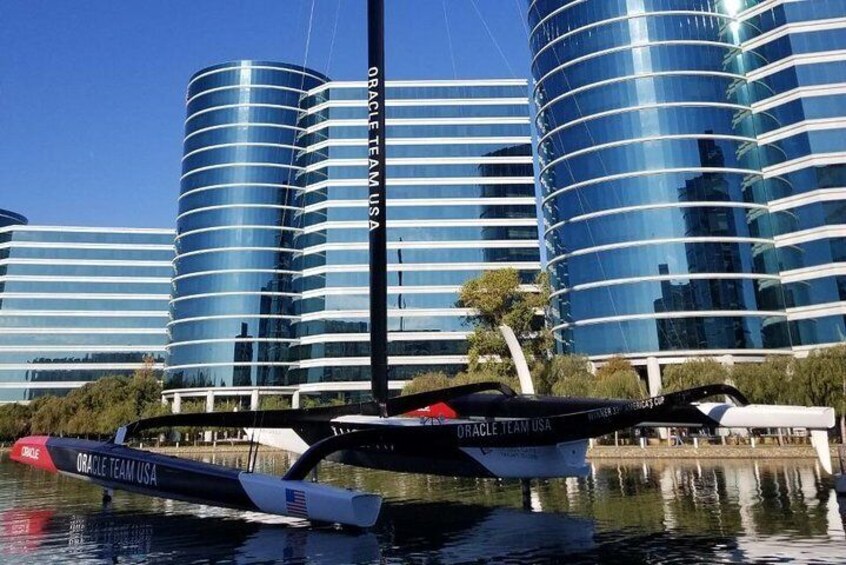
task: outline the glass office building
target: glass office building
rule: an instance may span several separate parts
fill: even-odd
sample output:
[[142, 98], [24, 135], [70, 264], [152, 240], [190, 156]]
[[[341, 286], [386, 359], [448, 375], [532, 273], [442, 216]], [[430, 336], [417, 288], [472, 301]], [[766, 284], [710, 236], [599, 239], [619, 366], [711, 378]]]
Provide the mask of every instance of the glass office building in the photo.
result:
[[22, 224], [27, 224], [28, 220], [23, 216], [19, 214], [6, 210], [0, 208], [0, 228], [11, 225]]
[[260, 385], [281, 384], [293, 362], [289, 349], [294, 340], [293, 280], [296, 254], [298, 172], [302, 168], [295, 162], [304, 129], [299, 125], [302, 99], [307, 91], [324, 83], [326, 77], [302, 67], [258, 61], [243, 61], [209, 67], [198, 72], [189, 81], [183, 165], [179, 203], [169, 337], [168, 384], [173, 387]]
[[749, 87], [744, 76], [746, 60], [737, 47], [752, 32], [729, 12], [724, 3], [712, 0], [574, 1], [533, 0], [530, 4], [531, 41], [546, 243], [554, 292], [552, 307], [558, 351], [586, 354], [598, 360], [620, 353], [637, 360], [712, 355], [759, 355], [789, 349], [790, 342], [768, 205], [768, 185], [761, 172], [762, 153], [756, 143]]
[[[369, 379], [366, 106], [365, 83], [330, 81], [315, 71], [279, 63], [243, 61], [203, 69], [190, 80], [172, 302], [167, 380], [169, 388], [293, 384], [306, 382]], [[401, 379], [425, 370], [458, 371], [466, 365], [466, 312], [456, 307], [458, 286], [485, 270], [513, 266], [529, 284], [540, 268], [526, 81], [413, 81], [388, 83], [388, 188], [390, 379]]]
[[[487, 270], [508, 267], [517, 268], [526, 284], [532, 283], [540, 267], [527, 89], [525, 80], [493, 80], [489, 81], [408, 81], [387, 83], [387, 191], [389, 326], [389, 380], [403, 380], [422, 372], [437, 370], [452, 374], [466, 367], [468, 312], [456, 306], [459, 285]], [[299, 162], [301, 231], [297, 236], [297, 249], [302, 251], [298, 280], [297, 366], [289, 382], [369, 380], [369, 284], [367, 212], [367, 113], [365, 83], [333, 81], [311, 91], [306, 101], [304, 146]]]
[[749, 1], [738, 18], [751, 33], [743, 38], [742, 48], [748, 60], [747, 76], [754, 93], [751, 106], [758, 127], [757, 141], [764, 150], [763, 174], [771, 185], [770, 211], [778, 219], [775, 241], [779, 251], [781, 272], [794, 348], [801, 351], [822, 345], [842, 343], [846, 338], [846, 178], [846, 8], [844, 0], [816, 0], [800, 2]]
[[155, 368], [163, 369], [174, 235], [171, 230], [41, 226], [25, 225], [26, 220], [17, 215], [16, 225], [0, 226], [0, 402], [25, 401], [46, 393], [60, 394], [102, 376], [130, 374], [151, 359]]

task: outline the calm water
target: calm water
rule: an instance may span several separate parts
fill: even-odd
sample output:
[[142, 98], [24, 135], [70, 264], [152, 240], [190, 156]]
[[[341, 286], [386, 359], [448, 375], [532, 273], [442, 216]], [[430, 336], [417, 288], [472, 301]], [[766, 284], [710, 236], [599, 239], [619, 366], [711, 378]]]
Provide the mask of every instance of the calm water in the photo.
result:
[[[523, 510], [520, 483], [390, 474], [325, 464], [321, 468], [321, 481], [384, 494], [385, 502], [380, 522], [369, 532], [352, 532], [329, 527], [311, 527], [304, 522], [117, 493], [111, 508], [103, 509], [98, 487], [14, 464], [4, 455], [0, 456], [0, 563], [358, 563], [705, 563], [846, 563], [845, 500], [837, 501], [830, 478], [822, 478], [813, 462], [677, 462], [597, 464], [589, 478], [547, 481], [532, 487], [530, 510]], [[274, 453], [259, 461], [259, 471], [281, 474], [288, 465], [287, 456]], [[235, 465], [242, 463], [236, 457], [218, 456], [215, 461]]]

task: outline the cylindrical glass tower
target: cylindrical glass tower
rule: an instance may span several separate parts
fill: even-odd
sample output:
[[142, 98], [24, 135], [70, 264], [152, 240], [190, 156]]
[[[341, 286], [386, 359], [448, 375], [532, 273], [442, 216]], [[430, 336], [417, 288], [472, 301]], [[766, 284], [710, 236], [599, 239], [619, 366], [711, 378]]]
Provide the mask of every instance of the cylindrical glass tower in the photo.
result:
[[751, 122], [745, 77], [737, 47], [745, 30], [718, 0], [531, 0], [530, 19], [546, 241], [554, 294], [552, 307], [559, 351], [586, 354], [598, 359], [616, 354], [638, 357], [710, 354], [760, 354], [790, 345], [758, 151]]
[[3, 227], [11, 225], [24, 225], [28, 223], [28, 219], [17, 213], [2, 209], [0, 209], [0, 227]]
[[303, 93], [323, 83], [327, 78], [311, 70], [287, 64], [253, 61], [241, 61], [205, 68], [193, 76], [188, 86], [183, 165], [177, 229], [166, 384], [170, 387], [261, 385], [281, 384], [291, 363], [287, 349], [294, 340], [291, 329], [293, 319], [292, 263], [294, 256], [293, 236], [298, 230], [298, 216], [295, 201], [298, 139], [303, 131], [297, 125]]

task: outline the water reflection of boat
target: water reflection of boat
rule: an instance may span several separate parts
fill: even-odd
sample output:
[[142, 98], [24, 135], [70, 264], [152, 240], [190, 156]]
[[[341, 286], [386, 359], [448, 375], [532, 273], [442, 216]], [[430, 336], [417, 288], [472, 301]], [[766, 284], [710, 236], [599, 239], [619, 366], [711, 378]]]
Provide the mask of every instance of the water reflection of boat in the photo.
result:
[[[379, 540], [373, 533], [341, 531], [330, 528], [298, 528], [275, 523], [264, 523], [226, 517], [202, 517], [178, 514], [103, 512], [75, 515], [54, 515], [52, 511], [34, 510], [17, 510], [2, 515], [4, 534], [9, 524], [20, 535], [5, 537], [0, 554], [8, 556], [30, 554], [33, 558], [54, 551], [60, 545], [65, 549], [71, 548], [78, 559], [129, 560], [162, 558], [179, 562], [220, 562], [243, 563], [268, 562], [315, 562], [331, 564], [366, 563], [380, 560]], [[23, 533], [18, 526], [37, 524]]]

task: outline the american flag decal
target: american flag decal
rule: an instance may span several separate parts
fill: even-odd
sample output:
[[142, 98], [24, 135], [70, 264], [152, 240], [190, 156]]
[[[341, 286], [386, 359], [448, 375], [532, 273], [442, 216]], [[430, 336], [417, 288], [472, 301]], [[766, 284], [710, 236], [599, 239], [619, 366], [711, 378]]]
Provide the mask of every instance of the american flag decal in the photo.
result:
[[305, 493], [300, 490], [286, 488], [286, 510], [289, 515], [308, 518], [307, 506]]

